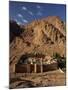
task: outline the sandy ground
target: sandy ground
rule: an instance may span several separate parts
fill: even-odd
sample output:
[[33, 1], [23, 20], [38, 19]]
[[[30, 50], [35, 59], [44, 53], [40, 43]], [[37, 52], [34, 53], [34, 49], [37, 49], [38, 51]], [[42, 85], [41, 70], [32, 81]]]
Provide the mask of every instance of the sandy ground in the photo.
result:
[[42, 87], [55, 86], [64, 86], [65, 84], [65, 80], [66, 76], [64, 72], [60, 69], [58, 69], [58, 70], [46, 72], [44, 73], [36, 73], [38, 74], [34, 73], [30, 74], [31, 73], [25, 73], [27, 74], [21, 73], [16, 73], [14, 74], [15, 73], [10, 74], [10, 83], [9, 88], [24, 88], [37, 87]]

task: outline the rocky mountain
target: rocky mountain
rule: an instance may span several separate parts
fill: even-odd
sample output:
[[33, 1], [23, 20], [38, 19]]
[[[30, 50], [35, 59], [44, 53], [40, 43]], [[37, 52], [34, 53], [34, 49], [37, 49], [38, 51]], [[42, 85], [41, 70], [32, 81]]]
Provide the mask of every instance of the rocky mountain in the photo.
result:
[[9, 30], [10, 28], [10, 43], [16, 38], [14, 37], [19, 37], [20, 35], [23, 31], [24, 30], [22, 26], [22, 28], [18, 25], [16, 21], [11, 20], [9, 23], [10, 23], [9, 26], [10, 24]]
[[47, 17], [42, 19], [36, 20], [24, 26], [21, 26], [17, 25], [17, 23], [16, 22], [10, 23], [10, 42], [11, 40], [10, 47], [10, 66], [11, 72], [13, 71], [14, 67], [13, 67], [18, 61], [23, 54], [30, 53], [41, 53], [47, 55], [53, 56], [54, 53], [57, 53], [64, 57], [65, 55], [65, 38], [66, 40], [65, 31], [65, 26], [63, 22], [59, 17], [55, 16], [49, 16]]

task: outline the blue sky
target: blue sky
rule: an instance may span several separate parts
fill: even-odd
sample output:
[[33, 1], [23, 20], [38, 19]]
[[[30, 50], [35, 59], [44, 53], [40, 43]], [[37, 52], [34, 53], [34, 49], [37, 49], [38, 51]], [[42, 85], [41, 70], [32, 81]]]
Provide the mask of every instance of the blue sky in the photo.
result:
[[60, 4], [52, 4], [42, 3], [38, 3], [24, 2], [10, 1], [9, 4], [9, 17], [11, 20], [15, 20], [16, 21], [20, 24], [25, 24], [30, 22], [36, 19], [43, 18], [49, 16], [59, 16], [65, 23], [66, 19], [66, 5]]

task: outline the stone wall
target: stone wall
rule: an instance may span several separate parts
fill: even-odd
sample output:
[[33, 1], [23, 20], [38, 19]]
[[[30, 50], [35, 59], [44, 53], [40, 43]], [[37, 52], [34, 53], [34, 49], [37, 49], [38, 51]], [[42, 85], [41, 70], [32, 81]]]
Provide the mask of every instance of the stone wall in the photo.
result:
[[[19, 65], [21, 64], [16, 64], [15, 67], [15, 72], [18, 73], [34, 73], [34, 64], [27, 64]], [[43, 69], [43, 72], [50, 71], [58, 69], [58, 64], [57, 63], [53, 63], [53, 64], [42, 65]], [[36, 65], [37, 71], [36, 69], [36, 73], [40, 73], [41, 71], [41, 65]]]

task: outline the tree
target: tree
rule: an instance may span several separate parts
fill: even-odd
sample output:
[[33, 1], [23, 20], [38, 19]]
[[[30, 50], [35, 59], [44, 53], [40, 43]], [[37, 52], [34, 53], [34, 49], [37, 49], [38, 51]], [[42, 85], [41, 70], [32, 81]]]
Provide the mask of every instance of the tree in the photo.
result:
[[62, 70], [62, 68], [66, 68], [66, 58], [65, 57], [61, 57], [58, 53], [55, 53], [53, 56], [54, 59], [57, 59], [58, 64], [58, 68], [59, 66]]

